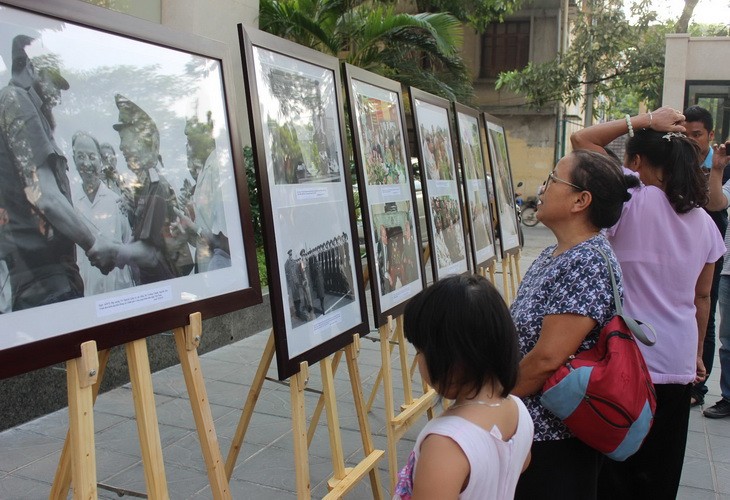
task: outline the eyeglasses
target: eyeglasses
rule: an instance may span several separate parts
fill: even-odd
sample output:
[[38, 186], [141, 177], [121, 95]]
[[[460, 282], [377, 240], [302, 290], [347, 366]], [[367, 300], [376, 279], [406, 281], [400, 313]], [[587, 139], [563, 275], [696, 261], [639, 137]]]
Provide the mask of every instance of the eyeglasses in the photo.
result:
[[543, 187], [542, 191], [545, 192], [548, 188], [551, 181], [563, 183], [568, 185], [580, 191], [584, 191], [585, 189], [577, 185], [562, 179], [558, 177], [551, 171], [548, 175], [548, 177]]
[[92, 161], [96, 161], [100, 158], [99, 157], [96, 153], [90, 153], [76, 152], [73, 156], [76, 161], [82, 162], [88, 160], [94, 162]]

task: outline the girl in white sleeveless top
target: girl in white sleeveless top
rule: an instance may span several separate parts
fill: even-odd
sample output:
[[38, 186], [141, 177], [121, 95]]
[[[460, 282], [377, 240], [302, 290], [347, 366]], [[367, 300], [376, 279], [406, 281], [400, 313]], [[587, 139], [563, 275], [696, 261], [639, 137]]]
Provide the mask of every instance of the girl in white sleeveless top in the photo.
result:
[[519, 355], [516, 333], [508, 308], [495, 288], [485, 278], [475, 275], [461, 275], [442, 279], [411, 299], [404, 312], [405, 337], [417, 348], [416, 357], [421, 375], [441, 396], [455, 401], [442, 415], [429, 422], [420, 433], [407, 463], [400, 472], [393, 499], [512, 499], [520, 473], [528, 466], [533, 434], [533, 422], [521, 400], [509, 394], [517, 379]]

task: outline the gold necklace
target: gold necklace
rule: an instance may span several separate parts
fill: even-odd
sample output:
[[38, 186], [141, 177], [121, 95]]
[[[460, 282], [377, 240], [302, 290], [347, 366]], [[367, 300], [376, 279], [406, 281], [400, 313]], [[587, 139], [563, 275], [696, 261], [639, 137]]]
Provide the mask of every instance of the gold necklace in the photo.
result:
[[503, 397], [499, 402], [495, 403], [491, 403], [486, 401], [479, 400], [475, 400], [461, 403], [454, 404], [449, 407], [448, 410], [454, 409], [460, 407], [472, 405], [480, 405], [489, 407], [493, 408], [500, 407], [503, 403], [505, 399]]

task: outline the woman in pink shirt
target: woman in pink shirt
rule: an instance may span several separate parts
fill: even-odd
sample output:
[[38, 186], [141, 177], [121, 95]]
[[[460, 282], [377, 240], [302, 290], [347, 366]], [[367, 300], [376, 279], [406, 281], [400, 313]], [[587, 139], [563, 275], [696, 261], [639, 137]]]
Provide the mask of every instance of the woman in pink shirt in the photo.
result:
[[658, 341], [650, 348], [639, 343], [657, 391], [657, 409], [652, 428], [639, 452], [624, 462], [605, 460], [599, 479], [599, 498], [675, 499], [677, 493], [684, 457], [689, 417], [690, 391], [692, 383], [705, 377], [705, 369], [702, 363], [702, 345], [708, 317], [710, 292], [714, 263], [725, 251], [722, 239], [709, 215], [702, 208], [708, 201], [706, 179], [700, 169], [699, 146], [682, 133], [684, 115], [668, 106], [652, 112], [589, 127], [570, 136], [573, 148], [605, 152], [604, 146], [629, 131], [623, 166], [638, 175], [642, 185], [630, 189], [631, 199], [625, 204], [619, 222], [607, 231], [607, 236], [621, 265], [623, 276], [625, 313], [655, 326]]

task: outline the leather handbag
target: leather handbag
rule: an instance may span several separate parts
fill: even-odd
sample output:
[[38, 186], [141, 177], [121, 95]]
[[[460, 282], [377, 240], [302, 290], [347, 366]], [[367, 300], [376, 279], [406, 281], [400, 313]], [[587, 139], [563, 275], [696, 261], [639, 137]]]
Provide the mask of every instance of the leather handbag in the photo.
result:
[[[560, 418], [574, 435], [586, 444], [617, 461], [622, 461], [634, 454], [640, 447], [650, 430], [656, 408], [656, 393], [643, 357], [635, 339], [649, 346], [655, 343], [647, 338], [638, 321], [624, 314], [611, 263], [603, 250], [598, 248], [607, 263], [616, 306], [616, 315], [601, 329], [597, 345], [572, 357], [544, 383], [541, 404]], [[653, 333], [656, 340], [653, 328], [647, 324], [643, 324]]]

